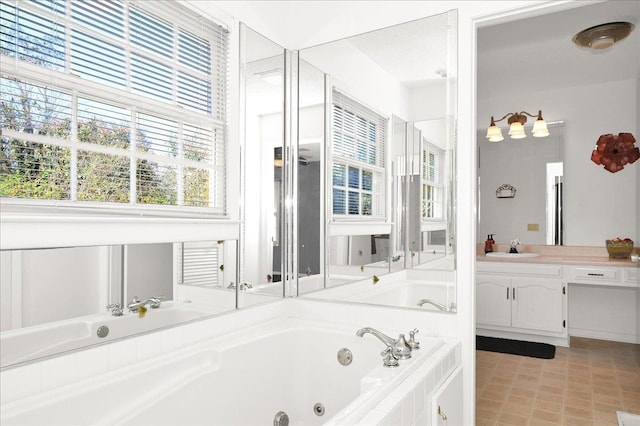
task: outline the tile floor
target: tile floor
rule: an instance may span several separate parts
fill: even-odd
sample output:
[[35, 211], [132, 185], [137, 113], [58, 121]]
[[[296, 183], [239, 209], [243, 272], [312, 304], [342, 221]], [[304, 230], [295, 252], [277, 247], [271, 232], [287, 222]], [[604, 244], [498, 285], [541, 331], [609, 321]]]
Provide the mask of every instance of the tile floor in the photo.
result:
[[543, 425], [618, 426], [616, 411], [624, 411], [640, 415], [640, 345], [628, 344], [581, 338], [571, 338], [571, 348], [557, 347], [555, 358], [549, 360], [483, 351], [476, 351], [476, 425]]

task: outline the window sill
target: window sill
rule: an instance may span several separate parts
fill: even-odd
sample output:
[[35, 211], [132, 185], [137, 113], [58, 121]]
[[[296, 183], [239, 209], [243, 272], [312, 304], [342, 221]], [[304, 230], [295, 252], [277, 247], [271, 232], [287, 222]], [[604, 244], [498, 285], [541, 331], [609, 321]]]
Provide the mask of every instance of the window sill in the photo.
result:
[[0, 212], [0, 249], [4, 250], [101, 245], [155, 243], [168, 242], [239, 239], [239, 221], [226, 219], [180, 218], [169, 218], [96, 215], [76, 215], [70, 214], [60, 215], [8, 212]]

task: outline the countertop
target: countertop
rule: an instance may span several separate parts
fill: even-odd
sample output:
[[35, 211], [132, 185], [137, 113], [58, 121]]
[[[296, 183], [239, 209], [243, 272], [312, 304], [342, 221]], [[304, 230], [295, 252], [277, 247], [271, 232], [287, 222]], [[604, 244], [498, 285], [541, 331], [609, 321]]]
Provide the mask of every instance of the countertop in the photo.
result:
[[[518, 245], [518, 251], [525, 253], [540, 253], [538, 257], [509, 258], [497, 257], [487, 257], [484, 252], [484, 244], [477, 244], [476, 260], [484, 262], [522, 263], [539, 264], [591, 265], [618, 267], [633, 267], [640, 268], [640, 262], [631, 262], [630, 258], [624, 259], [609, 259], [606, 247], [574, 246], [552, 246], [530, 245]], [[494, 252], [509, 252], [510, 244], [498, 244], [494, 246]], [[633, 253], [637, 254], [640, 253], [640, 248], [635, 247]]]

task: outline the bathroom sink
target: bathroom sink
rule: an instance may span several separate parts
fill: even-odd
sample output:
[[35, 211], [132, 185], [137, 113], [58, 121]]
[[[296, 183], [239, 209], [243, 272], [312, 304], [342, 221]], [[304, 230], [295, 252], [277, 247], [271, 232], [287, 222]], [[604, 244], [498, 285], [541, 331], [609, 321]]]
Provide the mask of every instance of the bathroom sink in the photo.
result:
[[531, 258], [538, 257], [541, 255], [538, 253], [519, 253], [497, 252], [490, 252], [485, 255], [489, 257], [512, 258]]

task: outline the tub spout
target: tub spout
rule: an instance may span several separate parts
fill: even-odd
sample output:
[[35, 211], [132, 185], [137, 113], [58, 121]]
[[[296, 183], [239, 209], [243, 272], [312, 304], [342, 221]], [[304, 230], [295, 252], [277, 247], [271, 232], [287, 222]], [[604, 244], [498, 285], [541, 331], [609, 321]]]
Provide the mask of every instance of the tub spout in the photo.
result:
[[363, 337], [366, 333], [371, 334], [376, 337], [387, 346], [393, 347], [393, 356], [398, 359], [407, 359], [411, 357], [411, 347], [407, 343], [405, 338], [403, 334], [399, 335], [398, 339], [394, 339], [375, 329], [370, 327], [366, 327], [358, 330], [355, 334], [359, 337]]
[[445, 305], [437, 302], [430, 299], [421, 299], [417, 304], [418, 306], [422, 306], [425, 304], [429, 304], [433, 306], [442, 311], [449, 312], [454, 312], [456, 308], [456, 307], [455, 303], [452, 303], [448, 306]]

